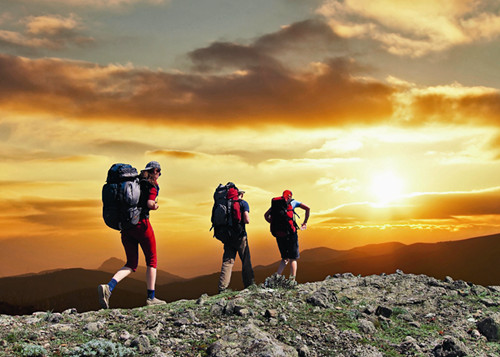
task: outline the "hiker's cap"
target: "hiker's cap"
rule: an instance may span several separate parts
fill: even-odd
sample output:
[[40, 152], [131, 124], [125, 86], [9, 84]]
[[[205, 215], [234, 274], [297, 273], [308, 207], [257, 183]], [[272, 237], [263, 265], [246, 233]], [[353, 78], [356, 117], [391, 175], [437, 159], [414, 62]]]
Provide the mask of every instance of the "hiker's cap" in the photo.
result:
[[243, 190], [238, 190], [238, 194], [243, 194], [246, 192]]
[[291, 191], [289, 190], [285, 190], [283, 193], [283, 197], [286, 199], [288, 199], [292, 197], [293, 195]]
[[144, 170], [148, 170], [155, 169], [161, 170], [161, 166], [160, 166], [159, 162], [155, 161], [150, 161], [146, 166]]

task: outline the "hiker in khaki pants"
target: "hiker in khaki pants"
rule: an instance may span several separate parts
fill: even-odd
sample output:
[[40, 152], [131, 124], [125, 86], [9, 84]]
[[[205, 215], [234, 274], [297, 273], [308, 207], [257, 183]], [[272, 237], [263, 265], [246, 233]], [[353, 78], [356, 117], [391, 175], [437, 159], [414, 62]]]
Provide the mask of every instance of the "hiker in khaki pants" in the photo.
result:
[[254, 283], [254, 274], [251, 261], [245, 225], [249, 223], [249, 206], [247, 202], [242, 199], [245, 192], [232, 188], [228, 192], [228, 199], [233, 200], [233, 224], [237, 225], [240, 233], [237, 238], [225, 243], [224, 244], [224, 251], [220, 277], [219, 282], [219, 293], [227, 289], [230, 282], [232, 271], [236, 256], [238, 254], [242, 262], [242, 276], [244, 287], [246, 288]]

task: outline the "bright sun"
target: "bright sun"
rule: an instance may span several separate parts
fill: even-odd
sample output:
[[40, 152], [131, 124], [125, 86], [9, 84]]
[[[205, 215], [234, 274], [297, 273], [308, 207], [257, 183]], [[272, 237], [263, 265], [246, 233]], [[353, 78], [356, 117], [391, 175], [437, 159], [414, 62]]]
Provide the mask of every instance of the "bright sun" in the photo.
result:
[[378, 201], [384, 203], [389, 202], [399, 197], [403, 193], [404, 185], [403, 180], [398, 176], [392, 172], [388, 171], [386, 172], [382, 172], [374, 175], [372, 179], [371, 186], [371, 193], [376, 197]]

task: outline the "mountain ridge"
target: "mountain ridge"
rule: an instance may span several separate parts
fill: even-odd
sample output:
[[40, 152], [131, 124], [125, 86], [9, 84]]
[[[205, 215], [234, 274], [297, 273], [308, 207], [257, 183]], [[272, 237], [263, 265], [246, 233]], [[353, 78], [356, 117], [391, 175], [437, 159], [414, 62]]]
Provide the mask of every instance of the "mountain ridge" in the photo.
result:
[[[484, 285], [500, 285], [500, 272], [497, 268], [496, 257], [500, 256], [500, 234], [453, 241], [430, 243], [416, 243], [408, 245], [396, 242], [379, 245], [370, 245], [343, 251], [322, 247], [302, 251], [297, 279], [301, 283], [319, 281], [330, 275], [348, 272], [358, 275], [368, 275], [394, 272], [399, 269], [409, 273], [422, 274], [442, 279], [446, 276], [454, 276], [458, 279]], [[9, 314], [29, 314], [36, 311], [62, 311], [73, 306], [79, 311], [99, 310], [96, 297], [96, 285], [107, 282], [118, 268], [124, 265], [118, 258], [110, 258], [101, 264], [107, 271], [93, 270], [78, 268], [58, 270], [34, 275], [0, 278], [0, 313]], [[175, 301], [181, 299], [194, 299], [203, 294], [216, 295], [219, 271], [193, 278], [187, 279], [165, 272], [159, 271], [159, 281], [168, 281], [164, 284], [156, 284], [157, 296], [168, 301]], [[111, 300], [111, 307], [131, 308], [144, 305], [145, 293], [144, 274], [139, 272], [132, 275], [120, 283], [113, 293]], [[254, 266], [256, 282], [261, 283], [277, 270], [278, 261], [265, 265]], [[234, 290], [243, 289], [239, 271], [233, 271], [230, 288]]]

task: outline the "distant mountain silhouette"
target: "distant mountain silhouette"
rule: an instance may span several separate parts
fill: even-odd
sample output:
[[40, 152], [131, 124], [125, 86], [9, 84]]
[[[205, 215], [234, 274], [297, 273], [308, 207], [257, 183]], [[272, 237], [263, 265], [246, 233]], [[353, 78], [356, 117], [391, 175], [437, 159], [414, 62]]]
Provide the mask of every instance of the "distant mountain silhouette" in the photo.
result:
[[[103, 263], [97, 270], [113, 274], [124, 266], [125, 262], [117, 258], [110, 258]], [[172, 274], [162, 270], [157, 270], [157, 284], [160, 285], [187, 280], [185, 278]], [[142, 266], [139, 266], [134, 274], [133, 272], [133, 278], [141, 281], [145, 281], [146, 272], [146, 268]], [[112, 278], [110, 276], [108, 280]]]
[[[441, 279], [446, 276], [483, 285], [500, 285], [500, 269], [498, 269], [498, 258], [500, 254], [500, 234], [488, 236], [447, 242], [405, 245], [401, 243], [374, 244], [343, 251], [326, 248], [317, 248], [301, 251], [297, 281], [302, 282], [323, 280], [326, 276], [347, 272], [364, 275], [392, 273], [399, 269], [406, 273], [423, 274]], [[113, 258], [103, 263], [99, 270], [73, 269], [58, 270], [35, 274], [0, 279], [0, 314], [29, 314], [35, 311], [62, 311], [69, 308], [75, 308], [80, 312], [99, 309], [97, 298], [97, 286], [110, 280], [112, 274], [124, 264], [119, 259]], [[158, 272], [157, 296], [168, 301], [183, 299], [194, 299], [205, 293], [212, 295], [217, 294], [218, 272], [190, 279], [185, 279], [166, 272]], [[143, 271], [139, 271], [121, 282], [113, 292], [111, 303], [112, 308], [127, 308], [145, 305], [146, 287], [144, 281], [140, 281], [145, 275]], [[277, 270], [278, 262], [268, 265], [254, 267], [256, 282], [260, 283]], [[242, 289], [241, 271], [234, 271], [230, 287], [236, 291]]]

